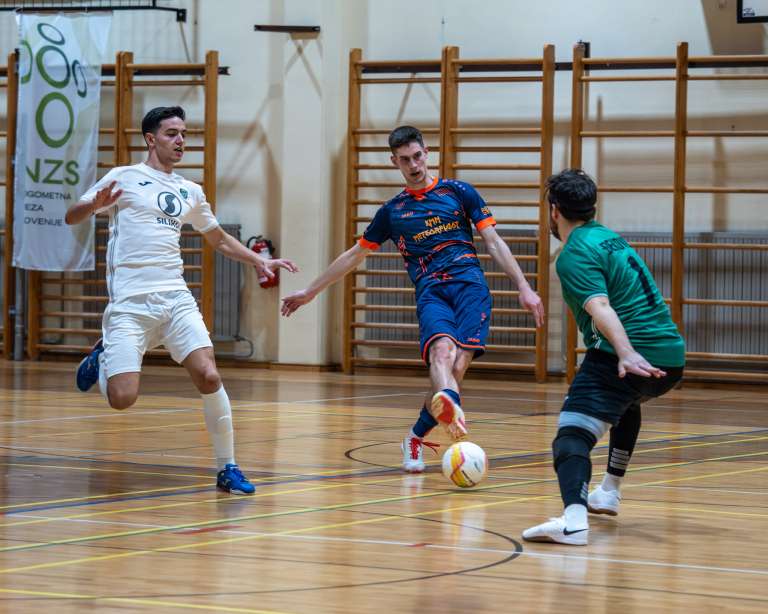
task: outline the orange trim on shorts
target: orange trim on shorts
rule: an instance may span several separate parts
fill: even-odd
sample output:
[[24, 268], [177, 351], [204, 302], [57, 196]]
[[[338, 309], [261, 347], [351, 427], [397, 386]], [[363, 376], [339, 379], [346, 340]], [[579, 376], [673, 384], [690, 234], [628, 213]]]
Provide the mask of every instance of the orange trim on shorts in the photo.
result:
[[477, 230], [481, 230], [491, 225], [495, 226], [496, 222], [494, 218], [493, 217], [489, 217], [479, 221], [476, 225]]
[[442, 337], [446, 337], [450, 339], [459, 347], [466, 349], [485, 349], [485, 345], [474, 345], [464, 344], [460, 342], [451, 335], [447, 333], [436, 333], [425, 342], [422, 354], [422, 360], [427, 364], [429, 364], [428, 357], [428, 351], [432, 342], [437, 339]]
[[358, 240], [358, 244], [362, 247], [366, 249], [373, 250], [377, 250], [380, 246], [380, 244], [373, 242], [368, 240], [362, 237]]

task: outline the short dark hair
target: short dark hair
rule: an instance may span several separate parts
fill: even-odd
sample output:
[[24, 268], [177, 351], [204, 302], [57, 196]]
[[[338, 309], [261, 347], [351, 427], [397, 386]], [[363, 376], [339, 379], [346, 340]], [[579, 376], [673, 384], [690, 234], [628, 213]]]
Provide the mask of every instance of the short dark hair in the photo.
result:
[[156, 107], [147, 112], [142, 121], [142, 135], [149, 133], [155, 134], [163, 120], [170, 118], [175, 117], [185, 120], [185, 113], [182, 107], [178, 106], [171, 106], [167, 107]]
[[590, 221], [595, 217], [596, 209], [595, 205], [597, 198], [597, 187], [592, 178], [580, 169], [570, 168], [549, 177], [545, 185], [549, 203], [556, 206], [562, 215], [569, 221]]
[[388, 141], [389, 146], [393, 153], [398, 148], [402, 146], [407, 145], [412, 142], [416, 142], [422, 147], [424, 147], [424, 143], [422, 134], [416, 127], [405, 125], [396, 128], [390, 133]]

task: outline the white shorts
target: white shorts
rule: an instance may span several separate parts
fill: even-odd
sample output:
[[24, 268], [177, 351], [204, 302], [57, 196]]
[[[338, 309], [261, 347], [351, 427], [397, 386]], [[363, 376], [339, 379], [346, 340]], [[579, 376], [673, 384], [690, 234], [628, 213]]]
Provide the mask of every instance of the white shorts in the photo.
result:
[[104, 313], [102, 322], [104, 350], [102, 364], [108, 377], [127, 372], [140, 372], [144, 352], [163, 344], [176, 362], [182, 363], [193, 350], [212, 346], [210, 336], [194, 298], [188, 290], [176, 290], [129, 297], [108, 305]]

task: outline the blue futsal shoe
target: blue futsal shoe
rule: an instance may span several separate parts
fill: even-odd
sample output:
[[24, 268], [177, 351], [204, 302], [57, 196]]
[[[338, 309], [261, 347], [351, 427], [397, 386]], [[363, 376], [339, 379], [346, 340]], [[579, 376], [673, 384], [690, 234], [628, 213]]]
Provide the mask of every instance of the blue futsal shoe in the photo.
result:
[[254, 494], [255, 488], [242, 473], [238, 465], [230, 463], [226, 465], [224, 469], [217, 474], [217, 488], [232, 494]]
[[99, 356], [104, 350], [103, 343], [103, 339], [99, 339], [94, 346], [91, 351], [79, 364], [76, 375], [76, 385], [79, 390], [85, 392], [89, 390], [99, 379]]

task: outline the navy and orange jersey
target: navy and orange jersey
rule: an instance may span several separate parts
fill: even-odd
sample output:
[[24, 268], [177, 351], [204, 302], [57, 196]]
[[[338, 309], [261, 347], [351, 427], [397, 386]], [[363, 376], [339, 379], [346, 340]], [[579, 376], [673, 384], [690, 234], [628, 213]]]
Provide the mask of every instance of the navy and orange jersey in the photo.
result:
[[360, 239], [359, 244], [366, 249], [376, 249], [389, 238], [394, 242], [404, 259], [406, 268], [412, 281], [417, 288], [431, 280], [477, 278], [479, 263], [472, 239], [472, 223], [479, 230], [496, 223], [490, 210], [472, 185], [460, 181], [435, 178], [431, 185], [421, 190], [412, 190], [407, 188], [380, 208]]

